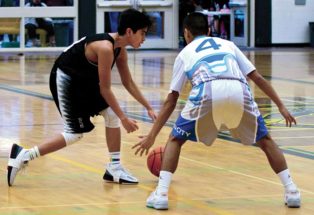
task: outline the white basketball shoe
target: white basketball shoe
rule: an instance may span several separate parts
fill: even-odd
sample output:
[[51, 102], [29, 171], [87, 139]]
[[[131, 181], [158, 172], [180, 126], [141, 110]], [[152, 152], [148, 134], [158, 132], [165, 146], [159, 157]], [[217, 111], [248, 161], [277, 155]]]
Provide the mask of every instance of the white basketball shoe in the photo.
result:
[[9, 186], [12, 186], [14, 182], [16, 176], [18, 172], [22, 169], [28, 164], [28, 159], [27, 161], [24, 157], [24, 155], [27, 151], [27, 150], [20, 146], [16, 144], [13, 144], [12, 146], [10, 155], [7, 168], [7, 181]]
[[285, 204], [290, 208], [299, 208], [301, 205], [301, 195], [298, 189], [294, 189], [296, 190], [286, 190], [285, 193]]
[[106, 171], [103, 177], [104, 180], [108, 182], [113, 182], [123, 184], [136, 184], [138, 183], [138, 179], [135, 177], [129, 172], [120, 164], [117, 165], [107, 164], [106, 169]]
[[146, 202], [146, 206], [150, 208], [153, 208], [159, 210], [167, 210], [168, 208], [168, 194], [166, 193], [161, 193], [159, 194], [156, 190], [154, 191], [153, 191], [147, 199]]

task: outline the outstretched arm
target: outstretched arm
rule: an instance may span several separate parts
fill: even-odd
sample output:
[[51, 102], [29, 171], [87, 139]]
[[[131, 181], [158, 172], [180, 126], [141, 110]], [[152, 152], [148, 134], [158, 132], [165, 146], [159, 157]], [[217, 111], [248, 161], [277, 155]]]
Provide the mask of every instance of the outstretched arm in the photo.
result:
[[119, 118], [121, 121], [123, 126], [126, 130], [129, 133], [134, 131], [138, 129], [138, 127], [135, 120], [130, 119], [125, 115], [120, 106], [116, 98], [111, 89], [111, 66], [113, 59], [112, 45], [108, 42], [109, 44], [97, 42], [94, 42], [95, 50], [97, 54], [98, 62], [99, 77], [100, 83], [99, 82], [101, 94], [104, 98], [108, 104]]
[[129, 68], [127, 62], [127, 53], [125, 49], [123, 48], [118, 58], [116, 63], [121, 79], [123, 85], [130, 94], [140, 103], [147, 109], [148, 113], [148, 115], [152, 118], [153, 122], [156, 118], [156, 115], [153, 110], [152, 108], [141, 92], [136, 84], [133, 80], [131, 76]]
[[161, 129], [167, 121], [174, 110], [179, 96], [179, 93], [175, 91], [171, 91], [173, 92], [169, 93], [157, 118], [152, 128], [147, 136], [142, 137], [141, 141], [132, 147], [132, 148], [136, 148], [135, 155], [136, 153], [136, 156], [139, 152], [141, 157], [144, 152], [147, 155], [150, 148], [154, 143], [157, 136]]
[[292, 123], [296, 124], [296, 120], [295, 119], [286, 108], [284, 104], [282, 102], [280, 98], [277, 94], [273, 87], [269, 84], [269, 82], [262, 77], [255, 69], [254, 71], [248, 74], [248, 77], [273, 101], [277, 106], [280, 112], [285, 119], [286, 121], [286, 126], [292, 127], [291, 126]]

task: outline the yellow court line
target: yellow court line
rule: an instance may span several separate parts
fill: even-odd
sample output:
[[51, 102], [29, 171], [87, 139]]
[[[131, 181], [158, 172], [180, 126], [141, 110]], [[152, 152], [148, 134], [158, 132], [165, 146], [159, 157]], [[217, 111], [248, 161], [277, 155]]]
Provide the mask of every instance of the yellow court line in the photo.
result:
[[[281, 186], [282, 186], [282, 184], [270, 180], [255, 176], [251, 175], [250, 175], [236, 171], [227, 169], [220, 167], [212, 165], [198, 161], [184, 157], [185, 156], [180, 156], [180, 158], [187, 160], [194, 163], [200, 164], [204, 166], [206, 166], [217, 169], [226, 171], [234, 174], [243, 176], [265, 182], [276, 185]], [[306, 193], [313, 194], [314, 196], [314, 192], [307, 190], [298, 188], [302, 191]]]
[[[280, 186], [282, 186], [281, 184], [273, 181], [258, 177], [242, 173], [237, 171], [231, 170], [221, 167], [212, 165], [198, 161], [182, 156], [180, 156], [182, 159], [187, 160], [193, 163], [199, 164], [204, 166], [208, 166], [217, 169], [222, 170], [238, 175], [250, 178], [272, 184]], [[214, 213], [218, 215], [231, 215], [233, 214], [229, 212], [224, 210], [213, 207], [211, 207], [205, 203], [197, 202], [180, 198], [177, 198], [178, 201], [191, 205], [198, 208], [203, 209], [209, 210]], [[56, 155], [50, 154], [49, 157], [53, 159], [67, 163], [85, 170], [91, 172], [97, 173], [97, 174], [101, 175], [103, 174], [103, 170], [97, 169], [81, 163]], [[139, 184], [137, 186], [143, 189], [148, 191], [152, 191], [152, 189], [153, 188]], [[301, 191], [306, 193], [313, 194], [314, 196], [314, 192], [302, 189], [300, 189]], [[122, 142], [128, 145], [134, 145], [134, 143], [124, 141]]]
[[[231, 170], [221, 167], [198, 161], [182, 156], [179, 157], [186, 160], [187, 160], [191, 162], [205, 166], [211, 167], [217, 169], [226, 171], [234, 174], [243, 176], [247, 177], [261, 181], [276, 185], [282, 186], [282, 184], [270, 180], [255, 176], [242, 173], [237, 171]], [[301, 191], [311, 194], [313, 194], [314, 196], [314, 192], [308, 190], [300, 189]], [[124, 141], [123, 142], [129, 145], [133, 145], [131, 143]], [[234, 143], [231, 141], [225, 140], [228, 142]]]
[[[67, 163], [85, 170], [91, 172], [101, 175], [103, 174], [103, 170], [102, 170], [95, 168], [89, 166], [72, 160], [59, 156], [51, 154], [47, 156], [55, 160], [61, 161]], [[226, 211], [224, 211], [220, 209], [208, 206], [208, 205], [193, 201], [180, 198], [175, 198], [179, 201], [186, 203], [186, 204], [194, 206], [198, 208], [209, 210], [212, 212], [216, 213], [218, 215], [233, 215], [233, 214]], [[137, 186], [145, 190], [149, 191], [153, 191], [153, 189], [147, 186], [146, 186], [139, 184]], [[131, 144], [126, 142], [127, 144], [131, 145]]]

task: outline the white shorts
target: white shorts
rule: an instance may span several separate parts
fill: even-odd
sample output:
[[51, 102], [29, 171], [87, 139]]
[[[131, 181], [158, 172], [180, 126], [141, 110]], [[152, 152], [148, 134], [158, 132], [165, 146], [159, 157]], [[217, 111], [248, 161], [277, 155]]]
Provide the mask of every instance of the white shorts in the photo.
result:
[[248, 86], [244, 83], [237, 80], [220, 79], [203, 83], [192, 89], [190, 96], [185, 106], [177, 120], [173, 128], [172, 135], [179, 139], [183, 139], [202, 142], [210, 146], [217, 137], [219, 131], [226, 130], [230, 130], [233, 137], [240, 139], [242, 143], [247, 145], [255, 143], [260, 138], [266, 135], [268, 132], [266, 128], [257, 106], [253, 99]]

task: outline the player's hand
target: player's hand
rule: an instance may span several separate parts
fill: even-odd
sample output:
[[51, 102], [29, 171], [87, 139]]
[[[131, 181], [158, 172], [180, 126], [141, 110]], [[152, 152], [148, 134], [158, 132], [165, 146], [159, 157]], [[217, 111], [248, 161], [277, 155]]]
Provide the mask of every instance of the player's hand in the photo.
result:
[[287, 107], [283, 107], [279, 108], [279, 110], [282, 115], [285, 119], [287, 128], [289, 126], [290, 128], [293, 122], [296, 126], [296, 120], [290, 113], [286, 108]]
[[132, 147], [132, 149], [136, 149], [135, 154], [136, 156], [139, 152], [140, 154], [138, 155], [142, 156], [145, 151], [145, 155], [147, 155], [149, 150], [154, 143], [155, 142], [155, 138], [149, 135], [146, 136], [139, 136], [140, 140], [140, 142], [136, 144]]
[[121, 119], [121, 122], [124, 128], [126, 129], [127, 133], [130, 133], [135, 131], [138, 130], [139, 126], [138, 128], [137, 122], [136, 120], [130, 119], [126, 117], [127, 118]]
[[153, 109], [148, 109], [147, 111], [149, 116], [153, 121], [154, 122], [156, 120], [157, 116], [154, 111]]

